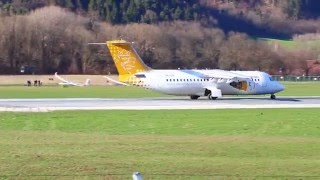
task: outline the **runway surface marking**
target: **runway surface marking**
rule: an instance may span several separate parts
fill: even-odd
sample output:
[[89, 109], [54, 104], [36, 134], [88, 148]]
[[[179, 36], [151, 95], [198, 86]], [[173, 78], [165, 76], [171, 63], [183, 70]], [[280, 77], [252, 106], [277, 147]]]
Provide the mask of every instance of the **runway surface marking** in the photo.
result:
[[185, 97], [163, 98], [145, 98], [123, 99], [97, 98], [78, 98], [30, 99], [0, 99], [0, 111], [23, 112], [43, 112], [61, 110], [149, 110], [172, 109], [237, 109], [246, 108], [250, 109], [255, 108], [320, 108], [320, 97], [312, 96], [308, 97], [279, 97], [275, 100], [272, 100], [266, 97], [226, 97], [215, 100], [209, 100], [205, 98], [197, 100], [191, 100]]

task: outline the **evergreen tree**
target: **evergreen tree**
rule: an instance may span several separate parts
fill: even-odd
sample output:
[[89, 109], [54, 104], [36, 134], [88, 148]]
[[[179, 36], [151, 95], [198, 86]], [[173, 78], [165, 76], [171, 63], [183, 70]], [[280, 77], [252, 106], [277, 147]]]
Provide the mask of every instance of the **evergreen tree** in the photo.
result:
[[289, 16], [295, 19], [297, 19], [300, 12], [301, 0], [288, 0], [288, 5], [286, 10]]
[[90, 0], [89, 2], [88, 9], [89, 7], [89, 11], [96, 11], [98, 9], [97, 0]]
[[140, 19], [138, 19], [139, 17], [139, 13], [136, 5], [134, 1], [135, 0], [131, 0], [126, 14], [127, 16], [128, 22], [136, 22]]
[[118, 4], [116, 0], [110, 0], [112, 1], [111, 12], [110, 11], [111, 21], [113, 23], [118, 23], [122, 22], [120, 20], [119, 8]]
[[174, 17], [175, 20], [183, 19], [183, 13], [182, 9], [178, 6], [175, 10]]

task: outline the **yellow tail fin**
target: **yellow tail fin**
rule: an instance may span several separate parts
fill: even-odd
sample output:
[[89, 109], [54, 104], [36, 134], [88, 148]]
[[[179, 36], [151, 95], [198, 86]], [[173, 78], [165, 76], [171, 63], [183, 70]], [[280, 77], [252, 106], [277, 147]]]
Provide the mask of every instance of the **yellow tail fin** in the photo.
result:
[[107, 41], [107, 47], [108, 47], [119, 74], [120, 77], [123, 76], [133, 75], [138, 72], [146, 71], [150, 69], [149, 67], [145, 65], [137, 53], [132, 46], [132, 43], [124, 41], [125, 40], [115, 40], [111, 41]]

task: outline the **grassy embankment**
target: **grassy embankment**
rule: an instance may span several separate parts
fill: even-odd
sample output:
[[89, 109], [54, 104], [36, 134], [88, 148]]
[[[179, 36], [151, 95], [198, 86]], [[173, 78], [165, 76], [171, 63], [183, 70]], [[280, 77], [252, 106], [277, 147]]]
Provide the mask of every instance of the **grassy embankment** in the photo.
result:
[[281, 46], [282, 47], [287, 49], [292, 50], [296, 48], [315, 48], [319, 48], [320, 46], [320, 40], [308, 40], [304, 41], [290, 40], [272, 39], [268, 38], [259, 38], [259, 40], [267, 41], [269, 44], [273, 44], [274, 45], [275, 43]]
[[[59, 86], [35, 87], [15, 86], [0, 86], [0, 98], [128, 98], [151, 97], [164, 97], [168, 95], [166, 95], [149, 90], [139, 88], [135, 87], [113, 86], [102, 86], [80, 87], [68, 87], [64, 88]], [[281, 82], [286, 86], [286, 90], [278, 94], [280, 96], [320, 96], [320, 82]]]
[[254, 109], [250, 110], [185, 110], [155, 111], [78, 111], [39, 113], [0, 113], [0, 178], [66, 178], [129, 179], [132, 172], [141, 171], [146, 179], [193, 179], [232, 178], [249, 179], [270, 178], [289, 179], [320, 178], [320, 130], [319, 109]]

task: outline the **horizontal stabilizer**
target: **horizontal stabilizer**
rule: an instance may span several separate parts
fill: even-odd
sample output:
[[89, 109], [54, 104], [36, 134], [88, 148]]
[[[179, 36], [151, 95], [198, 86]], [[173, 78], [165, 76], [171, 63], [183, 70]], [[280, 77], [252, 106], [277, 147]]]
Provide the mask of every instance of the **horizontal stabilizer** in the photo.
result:
[[55, 72], [55, 77], [61, 81], [63, 81], [58, 84], [65, 86], [80, 86], [78, 87], [86, 86], [90, 86], [91, 84], [91, 80], [89, 79], [86, 80], [85, 83], [82, 83], [72, 82], [62, 78], [62, 77], [59, 76], [57, 72]]
[[103, 76], [103, 77], [112, 82], [118, 85], [129, 86], [131, 85], [118, 81], [117, 81], [107, 76]]

